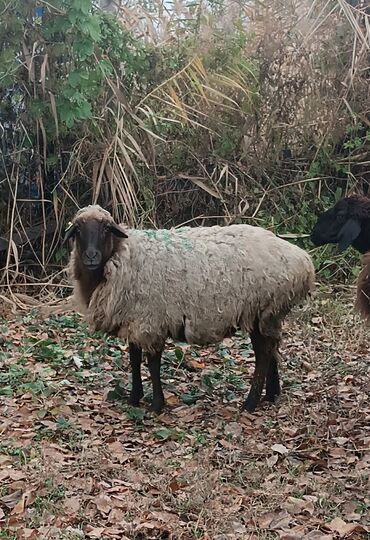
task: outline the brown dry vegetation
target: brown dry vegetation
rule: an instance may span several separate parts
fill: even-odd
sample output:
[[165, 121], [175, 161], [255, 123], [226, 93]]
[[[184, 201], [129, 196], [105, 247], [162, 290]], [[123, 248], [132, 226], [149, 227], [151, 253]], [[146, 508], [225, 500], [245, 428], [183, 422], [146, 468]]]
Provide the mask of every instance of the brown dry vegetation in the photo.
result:
[[[254, 415], [237, 413], [253, 370], [253, 356], [248, 338], [239, 335], [215, 348], [169, 348], [165, 356], [163, 372], [168, 407], [159, 417], [152, 417], [145, 406], [134, 410], [125, 404], [128, 379], [128, 357], [126, 347], [114, 340], [88, 336], [78, 320], [69, 315], [43, 320], [36, 314], [20, 315], [2, 324], [2, 346], [1, 447], [0, 530], [4, 538], [128, 538], [219, 539], [310, 539], [366, 538], [370, 529], [369, 508], [370, 434], [368, 329], [352, 314], [353, 296], [338, 289], [322, 289], [308, 306], [295, 311], [285, 326], [282, 373], [283, 391], [279, 404], [262, 406]], [[123, 401], [107, 401], [117, 380], [114, 395], [124, 395]]]
[[[40, 35], [42, 28], [28, 22], [19, 53], [23, 63], [17, 74], [15, 96], [25, 109], [9, 121], [4, 115], [4, 159], [1, 166], [1, 235], [15, 242], [0, 244], [3, 269], [1, 286], [8, 289], [20, 282], [36, 295], [50, 278], [54, 287], [61, 279], [60, 270], [67, 254], [60, 244], [64, 226], [77, 207], [96, 200], [128, 223], [170, 226], [186, 222], [192, 225], [246, 221], [263, 225], [283, 233], [309, 233], [317, 210], [350, 191], [362, 191], [369, 180], [369, 14], [364, 4], [342, 0], [239, 2], [224, 0], [219, 10], [215, 3], [178, 1], [170, 11], [160, 2], [120, 2], [119, 21], [135, 36], [126, 49], [140, 51], [121, 62], [113, 61], [113, 72], [101, 81], [101, 93], [91, 99], [95, 122], [80, 121], [66, 131], [54, 101], [69, 74], [70, 63], [56, 56], [56, 48]], [[39, 119], [27, 111], [35, 105], [30, 97], [35, 95], [43, 112]], [[45, 11], [53, 21], [53, 9], [45, 2]], [[6, 22], [8, 3], [1, 14]], [[52, 132], [55, 123], [60, 131]]]

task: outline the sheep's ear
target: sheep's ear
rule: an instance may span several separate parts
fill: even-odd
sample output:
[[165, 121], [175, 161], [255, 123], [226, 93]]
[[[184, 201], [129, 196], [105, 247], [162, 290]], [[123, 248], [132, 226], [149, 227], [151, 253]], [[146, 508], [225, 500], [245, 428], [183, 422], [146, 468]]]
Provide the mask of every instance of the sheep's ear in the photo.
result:
[[341, 252], [345, 251], [359, 235], [361, 231], [361, 225], [359, 221], [355, 219], [349, 218], [346, 222], [340, 231], [338, 235], [338, 245]]
[[65, 231], [65, 237], [64, 235], [63, 243], [67, 242], [70, 239], [75, 235], [76, 229], [75, 225], [73, 223], [69, 223]]
[[120, 225], [115, 224], [117, 223], [113, 223], [109, 225], [109, 230], [116, 236], [122, 238], [127, 238], [128, 236]]

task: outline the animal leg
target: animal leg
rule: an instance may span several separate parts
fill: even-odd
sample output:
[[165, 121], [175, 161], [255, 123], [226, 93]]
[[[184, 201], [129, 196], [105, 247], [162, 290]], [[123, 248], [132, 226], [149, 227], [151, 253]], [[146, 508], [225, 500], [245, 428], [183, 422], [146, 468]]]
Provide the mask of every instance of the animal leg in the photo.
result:
[[258, 404], [259, 403], [269, 369], [271, 359], [273, 350], [274, 338], [262, 335], [259, 329], [258, 319], [255, 321], [254, 327], [251, 333], [251, 338], [252, 344], [255, 354], [255, 370], [250, 391], [246, 400], [240, 408], [249, 412], [253, 412]]
[[161, 385], [160, 372], [161, 359], [162, 351], [158, 352], [152, 353], [147, 353], [148, 362], [148, 366], [151, 378], [153, 391], [153, 399], [149, 410], [159, 413], [163, 408], [165, 403], [164, 398], [162, 387]]
[[130, 361], [132, 376], [132, 387], [129, 399], [129, 403], [134, 406], [139, 406], [140, 399], [143, 397], [143, 388], [141, 374], [142, 350], [141, 348], [132, 343], [129, 343], [129, 353]]
[[279, 353], [275, 349], [271, 357], [266, 379], [266, 394], [265, 398], [267, 401], [274, 402], [276, 397], [280, 395], [280, 387], [279, 378], [278, 365]]

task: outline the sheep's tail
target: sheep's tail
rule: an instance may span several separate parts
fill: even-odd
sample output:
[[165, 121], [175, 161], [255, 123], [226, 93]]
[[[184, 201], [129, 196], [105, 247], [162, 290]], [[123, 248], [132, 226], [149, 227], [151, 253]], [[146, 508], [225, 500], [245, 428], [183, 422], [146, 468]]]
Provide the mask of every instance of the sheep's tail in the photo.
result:
[[370, 320], [370, 252], [368, 252], [363, 255], [362, 260], [363, 267], [358, 277], [357, 282], [357, 296], [355, 306], [356, 309], [361, 315], [364, 319]]

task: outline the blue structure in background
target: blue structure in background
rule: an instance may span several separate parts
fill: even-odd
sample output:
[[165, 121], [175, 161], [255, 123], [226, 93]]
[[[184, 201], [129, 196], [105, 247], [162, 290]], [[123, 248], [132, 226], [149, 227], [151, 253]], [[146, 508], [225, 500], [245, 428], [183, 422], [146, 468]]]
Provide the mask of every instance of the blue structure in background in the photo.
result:
[[44, 8], [43, 6], [39, 6], [35, 8], [35, 15], [36, 17], [40, 17], [41, 18], [43, 16], [44, 12]]

